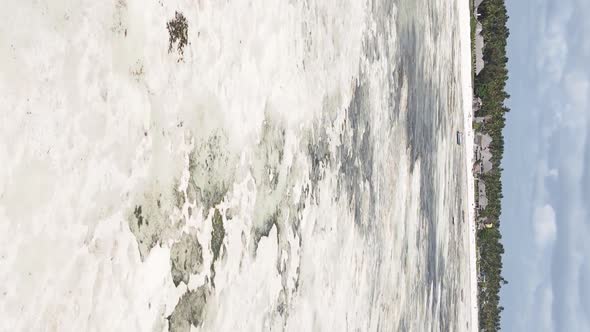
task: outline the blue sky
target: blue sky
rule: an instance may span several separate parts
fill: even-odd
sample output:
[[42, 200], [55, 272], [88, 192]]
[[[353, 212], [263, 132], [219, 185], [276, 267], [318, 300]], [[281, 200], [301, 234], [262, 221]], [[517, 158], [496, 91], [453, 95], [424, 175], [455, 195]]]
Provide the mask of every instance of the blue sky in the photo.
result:
[[508, 92], [511, 96], [508, 104], [512, 111], [508, 114], [505, 132], [505, 147], [503, 183], [504, 193], [502, 223], [501, 228], [506, 252], [504, 256], [504, 276], [510, 283], [503, 288], [501, 300], [504, 307], [502, 327], [506, 331], [590, 331], [590, 135], [590, 21], [587, 16], [590, 11], [590, 0], [506, 0], [510, 18], [509, 27], [511, 32], [508, 49], [510, 79], [508, 83]]

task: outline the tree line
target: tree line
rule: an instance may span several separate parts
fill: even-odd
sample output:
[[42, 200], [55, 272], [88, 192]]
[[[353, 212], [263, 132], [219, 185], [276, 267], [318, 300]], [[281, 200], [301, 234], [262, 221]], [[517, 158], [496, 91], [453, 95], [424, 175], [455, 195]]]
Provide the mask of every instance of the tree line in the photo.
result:
[[482, 32], [485, 44], [483, 51], [484, 68], [474, 79], [474, 94], [482, 100], [482, 106], [475, 116], [489, 116], [489, 120], [477, 130], [487, 133], [493, 138], [489, 148], [492, 154], [491, 162], [493, 166], [492, 170], [482, 176], [482, 180], [485, 184], [486, 194], [488, 201], [487, 208], [480, 213], [480, 217], [487, 217], [495, 227], [479, 229], [477, 236], [477, 244], [480, 256], [478, 261], [479, 265], [478, 287], [479, 291], [479, 322], [481, 331], [496, 331], [500, 329], [500, 319], [503, 308], [500, 304], [499, 294], [501, 286], [508, 282], [502, 277], [502, 256], [504, 252], [499, 228], [501, 211], [502, 190], [501, 175], [502, 169], [501, 164], [504, 148], [503, 128], [505, 127], [505, 115], [509, 110], [505, 105], [505, 101], [509, 96], [505, 89], [508, 77], [506, 48], [509, 31], [507, 27], [508, 14], [503, 0], [484, 0], [478, 8], [479, 20], [482, 25]]

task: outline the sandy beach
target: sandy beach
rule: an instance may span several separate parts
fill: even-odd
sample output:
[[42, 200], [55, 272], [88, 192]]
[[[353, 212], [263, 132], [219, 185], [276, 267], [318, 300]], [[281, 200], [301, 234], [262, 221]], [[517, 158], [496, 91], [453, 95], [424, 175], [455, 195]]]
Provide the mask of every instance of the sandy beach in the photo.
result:
[[475, 241], [476, 235], [474, 200], [474, 177], [472, 173], [474, 136], [472, 121], [473, 112], [472, 105], [472, 97], [473, 91], [471, 77], [471, 68], [472, 64], [471, 59], [470, 12], [468, 0], [459, 0], [458, 4], [460, 21], [461, 45], [461, 68], [465, 69], [461, 72], [464, 119], [464, 146], [466, 150], [465, 157], [465, 167], [467, 178], [467, 217], [469, 224], [469, 240], [470, 290], [470, 297], [471, 319], [470, 330], [477, 331], [479, 326], [478, 317], [477, 282], [477, 268], [476, 245]]

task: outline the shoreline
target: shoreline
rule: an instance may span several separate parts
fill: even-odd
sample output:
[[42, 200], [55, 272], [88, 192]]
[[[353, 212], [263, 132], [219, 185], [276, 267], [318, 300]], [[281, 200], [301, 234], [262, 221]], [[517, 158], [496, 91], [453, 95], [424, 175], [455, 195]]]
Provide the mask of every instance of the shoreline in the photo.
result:
[[464, 122], [464, 133], [465, 161], [467, 201], [467, 218], [469, 225], [469, 268], [470, 274], [469, 278], [470, 282], [470, 324], [469, 329], [472, 331], [478, 331], [479, 327], [478, 316], [478, 303], [476, 241], [476, 233], [474, 203], [475, 199], [474, 186], [474, 176], [472, 171], [473, 159], [474, 133], [472, 124], [473, 114], [472, 102], [473, 96], [473, 89], [471, 75], [473, 69], [472, 66], [471, 52], [472, 48], [471, 41], [471, 15], [469, 3], [470, 0], [459, 0], [458, 7], [461, 51], [461, 74]]

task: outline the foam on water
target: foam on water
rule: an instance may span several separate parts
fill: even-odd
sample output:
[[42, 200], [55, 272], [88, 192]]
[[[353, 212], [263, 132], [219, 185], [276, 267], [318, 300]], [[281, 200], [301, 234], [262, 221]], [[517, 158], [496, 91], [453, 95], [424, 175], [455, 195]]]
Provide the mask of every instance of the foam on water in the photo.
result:
[[0, 327], [16, 329], [103, 330], [188, 330], [192, 328], [216, 331], [255, 330], [324, 331], [363, 330], [469, 330], [469, 268], [465, 200], [465, 154], [455, 143], [455, 132], [463, 128], [458, 13], [455, 0], [347, 1], [143, 1], [119, 0], [114, 2], [54, 1], [47, 5], [28, 0], [6, 5], [0, 26], [1, 46], [0, 106], [1, 110], [0, 179], [0, 317]]

